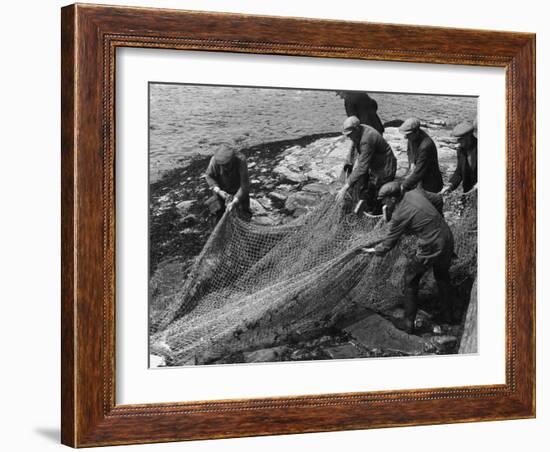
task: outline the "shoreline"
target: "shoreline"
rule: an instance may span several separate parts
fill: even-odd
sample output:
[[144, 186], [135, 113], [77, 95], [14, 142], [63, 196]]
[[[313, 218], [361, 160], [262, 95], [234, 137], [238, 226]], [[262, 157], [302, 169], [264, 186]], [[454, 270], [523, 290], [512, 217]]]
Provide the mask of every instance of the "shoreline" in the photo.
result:
[[[209, 213], [204, 203], [210, 195], [210, 191], [202, 176], [212, 156], [195, 155], [189, 159], [187, 165], [173, 169], [167, 172], [157, 181], [150, 184], [149, 194], [150, 230], [150, 263], [149, 268], [151, 277], [161, 262], [167, 259], [180, 258], [186, 260], [199, 254], [212, 228], [208, 221]], [[277, 185], [277, 175], [267, 173], [273, 170], [274, 162], [286, 149], [296, 146], [304, 147], [320, 139], [339, 137], [341, 132], [327, 132], [303, 136], [299, 138], [263, 143], [238, 150], [247, 157], [251, 182], [261, 177], [274, 180], [267, 182], [267, 188]]]

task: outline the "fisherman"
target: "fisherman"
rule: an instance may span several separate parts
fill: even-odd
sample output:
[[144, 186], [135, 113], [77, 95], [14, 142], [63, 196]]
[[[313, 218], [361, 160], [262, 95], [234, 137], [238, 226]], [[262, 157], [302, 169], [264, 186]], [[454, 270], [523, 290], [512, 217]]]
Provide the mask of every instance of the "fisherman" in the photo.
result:
[[207, 204], [210, 210], [215, 216], [216, 222], [220, 220], [226, 210], [230, 211], [236, 207], [240, 214], [246, 219], [250, 219], [251, 215], [249, 194], [250, 184], [246, 159], [243, 154], [237, 153], [229, 147], [224, 147], [217, 150], [211, 159], [206, 171], [205, 176], [206, 181], [214, 193], [212, 197], [207, 200]]
[[416, 118], [408, 118], [401, 126], [399, 130], [407, 140], [407, 153], [409, 165], [409, 170], [405, 179], [402, 183], [403, 190], [408, 191], [416, 187], [419, 187], [427, 191], [437, 193], [443, 188], [443, 181], [439, 166], [437, 150], [436, 145], [427, 133], [420, 128], [420, 121]]
[[384, 239], [374, 248], [364, 248], [365, 252], [383, 256], [395, 246], [401, 236], [406, 233], [415, 235], [418, 239], [418, 249], [415, 255], [409, 258], [406, 265], [404, 277], [405, 295], [404, 309], [405, 313], [404, 320], [397, 322], [397, 326], [410, 334], [414, 332], [414, 323], [416, 318], [419, 286], [422, 277], [431, 267], [438, 286], [439, 295], [442, 311], [443, 320], [449, 323], [453, 322], [453, 293], [450, 280], [449, 269], [453, 255], [454, 241], [452, 233], [442, 214], [442, 195], [423, 191], [419, 189], [403, 192], [399, 183], [394, 181], [384, 185], [380, 190], [378, 197], [382, 199], [384, 216], [389, 223], [388, 232]]
[[361, 124], [369, 125], [375, 129], [382, 135], [384, 131], [384, 127], [377, 113], [378, 107], [377, 102], [366, 93], [357, 91], [337, 91], [337, 95], [344, 99], [344, 105], [346, 113], [348, 117], [355, 116], [358, 118]]
[[365, 200], [367, 205], [367, 211], [376, 215], [381, 213], [381, 205], [377, 198], [378, 189], [385, 183], [394, 180], [397, 165], [395, 156], [390, 146], [378, 131], [369, 125], [361, 124], [357, 117], [351, 116], [343, 122], [343, 134], [351, 140], [351, 147], [343, 169], [350, 169], [348, 178], [335, 198], [338, 202], [342, 201], [350, 188], [358, 188], [359, 198]]
[[456, 189], [462, 182], [463, 192], [466, 193], [476, 186], [477, 182], [477, 139], [474, 135], [474, 125], [468, 122], [462, 122], [456, 126], [452, 132], [452, 135], [457, 138], [459, 147], [457, 154], [457, 166], [455, 172], [451, 177], [448, 184], [444, 186], [440, 193], [444, 195]]

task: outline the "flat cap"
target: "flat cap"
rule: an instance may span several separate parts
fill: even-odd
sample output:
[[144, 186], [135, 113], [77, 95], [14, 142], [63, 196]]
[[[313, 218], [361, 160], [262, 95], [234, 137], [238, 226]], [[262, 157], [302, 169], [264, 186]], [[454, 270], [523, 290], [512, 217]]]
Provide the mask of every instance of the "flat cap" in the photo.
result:
[[360, 120], [355, 116], [351, 116], [347, 118], [346, 119], [343, 124], [343, 134], [347, 136], [348, 135], [355, 129], [360, 125]]
[[465, 121], [460, 123], [454, 128], [452, 132], [452, 136], [457, 137], [461, 137], [465, 135], [474, 131], [474, 126], [469, 122]]
[[405, 120], [405, 122], [399, 127], [399, 131], [404, 134], [406, 134], [414, 131], [419, 129], [420, 127], [420, 121], [416, 118], [412, 117]]
[[401, 184], [396, 181], [391, 181], [384, 184], [380, 189], [378, 193], [377, 198], [380, 200], [386, 197], [394, 196], [399, 197], [401, 194]]
[[236, 152], [232, 149], [228, 147], [223, 147], [217, 150], [216, 150], [214, 155], [215, 161], [219, 164], [224, 165], [230, 162], [234, 156]]

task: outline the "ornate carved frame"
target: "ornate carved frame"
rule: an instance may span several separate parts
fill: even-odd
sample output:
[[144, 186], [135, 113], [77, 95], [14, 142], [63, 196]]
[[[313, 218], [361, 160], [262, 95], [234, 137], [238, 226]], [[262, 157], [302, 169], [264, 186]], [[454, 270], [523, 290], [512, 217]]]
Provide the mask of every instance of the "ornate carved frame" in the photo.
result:
[[[535, 417], [535, 36], [531, 34], [320, 20], [75, 4], [62, 9], [62, 395], [62, 443], [76, 447], [356, 429]], [[140, 47], [397, 61], [503, 67], [506, 71], [507, 140], [506, 152], [506, 383], [501, 385], [251, 399], [120, 406], [115, 403], [115, 128], [115, 50], [119, 47]]]

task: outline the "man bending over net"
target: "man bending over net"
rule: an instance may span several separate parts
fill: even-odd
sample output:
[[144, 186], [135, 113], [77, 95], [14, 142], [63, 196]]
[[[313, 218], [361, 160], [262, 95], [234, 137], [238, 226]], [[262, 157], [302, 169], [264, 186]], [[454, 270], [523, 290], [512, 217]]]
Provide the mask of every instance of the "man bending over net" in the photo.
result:
[[382, 200], [384, 217], [389, 223], [389, 229], [385, 239], [374, 248], [364, 248], [365, 252], [381, 256], [385, 254], [393, 248], [403, 234], [410, 233], [418, 237], [418, 249], [416, 254], [408, 260], [404, 274], [405, 292], [405, 299], [404, 303], [405, 317], [399, 327], [409, 333], [413, 333], [417, 307], [419, 284], [422, 277], [431, 267], [438, 287], [444, 320], [452, 324], [453, 298], [449, 270], [454, 252], [454, 237], [442, 214], [442, 202], [441, 195], [429, 193], [418, 188], [404, 193], [399, 183], [394, 181], [382, 186], [377, 197]]
[[236, 207], [247, 220], [251, 217], [249, 193], [250, 185], [246, 159], [241, 153], [237, 153], [231, 149], [227, 148], [222, 148], [217, 151], [210, 161], [205, 174], [206, 181], [213, 191], [214, 195], [206, 201], [210, 211], [215, 215], [216, 222], [220, 220], [226, 209], [231, 210]]

